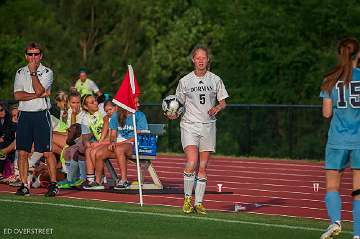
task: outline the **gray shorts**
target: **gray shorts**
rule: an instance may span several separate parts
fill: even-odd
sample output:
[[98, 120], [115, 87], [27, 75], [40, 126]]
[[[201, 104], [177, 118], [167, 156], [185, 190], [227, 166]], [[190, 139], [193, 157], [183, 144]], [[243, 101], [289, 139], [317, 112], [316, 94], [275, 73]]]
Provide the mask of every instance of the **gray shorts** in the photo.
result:
[[197, 146], [200, 152], [208, 151], [211, 152], [215, 152], [216, 142], [216, 122], [206, 123], [198, 123], [180, 121], [181, 135], [181, 140], [183, 149], [189, 145], [193, 145]]

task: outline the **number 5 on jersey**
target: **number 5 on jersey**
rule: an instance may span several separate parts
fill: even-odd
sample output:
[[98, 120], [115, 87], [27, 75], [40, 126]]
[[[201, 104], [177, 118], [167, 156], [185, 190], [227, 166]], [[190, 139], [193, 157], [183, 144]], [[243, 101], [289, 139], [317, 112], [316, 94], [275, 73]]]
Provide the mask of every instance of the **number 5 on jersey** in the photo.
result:
[[205, 104], [205, 94], [200, 94], [199, 96], [200, 100], [200, 104]]

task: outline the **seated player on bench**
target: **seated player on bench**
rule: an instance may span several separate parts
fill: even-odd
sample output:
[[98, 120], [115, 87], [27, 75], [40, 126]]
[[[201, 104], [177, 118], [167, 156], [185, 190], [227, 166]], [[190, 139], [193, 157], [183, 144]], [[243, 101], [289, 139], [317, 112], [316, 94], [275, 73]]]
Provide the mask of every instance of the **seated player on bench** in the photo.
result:
[[[105, 189], [101, 182], [102, 175], [104, 167], [104, 160], [115, 156], [120, 169], [121, 176], [121, 180], [116, 183], [114, 189], [127, 189], [130, 187], [130, 183], [127, 178], [127, 159], [131, 158], [134, 140], [134, 129], [133, 124], [132, 113], [129, 112], [119, 107], [118, 111], [113, 114], [111, 118], [109, 127], [110, 129], [110, 144], [106, 147], [99, 148], [96, 153], [95, 158], [95, 165], [96, 181], [87, 188], [88, 189], [96, 190]], [[141, 132], [143, 130], [148, 130], [148, 125], [146, 117], [144, 113], [140, 111], [136, 111], [135, 113], [137, 133]], [[139, 102], [137, 97], [136, 99], [136, 103], [137, 109], [139, 106]]]

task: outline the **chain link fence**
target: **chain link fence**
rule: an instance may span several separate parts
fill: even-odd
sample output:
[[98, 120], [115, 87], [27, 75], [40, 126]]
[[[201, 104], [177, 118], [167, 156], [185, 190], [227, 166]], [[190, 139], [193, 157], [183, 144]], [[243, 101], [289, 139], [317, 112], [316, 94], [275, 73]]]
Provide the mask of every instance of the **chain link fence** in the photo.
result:
[[[320, 105], [265, 105], [243, 104], [229, 104], [226, 109], [218, 115], [217, 126], [217, 154], [233, 156], [254, 156], [280, 158], [305, 159], [323, 159], [329, 122], [322, 117]], [[167, 120], [162, 114], [161, 108], [161, 104], [144, 104], [141, 109], [147, 116], [149, 123], [162, 123], [167, 124], [167, 129], [165, 134], [159, 138], [159, 152], [182, 152], [180, 137], [179, 120], [171, 121]]]
[[[306, 159], [314, 159], [323, 160], [329, 122], [322, 117], [320, 105], [268, 105], [246, 104], [229, 104], [226, 109], [217, 116], [217, 150], [216, 154], [234, 156], [253, 156], [277, 158]], [[179, 119], [172, 121], [168, 120], [163, 114], [160, 104], [142, 104], [141, 109], [146, 115], [149, 123], [162, 123], [167, 125], [165, 134], [159, 137], [158, 144], [158, 152], [170, 152], [179, 153], [183, 152], [180, 139]], [[8, 106], [16, 101], [1, 101]], [[58, 115], [54, 106], [50, 113]]]

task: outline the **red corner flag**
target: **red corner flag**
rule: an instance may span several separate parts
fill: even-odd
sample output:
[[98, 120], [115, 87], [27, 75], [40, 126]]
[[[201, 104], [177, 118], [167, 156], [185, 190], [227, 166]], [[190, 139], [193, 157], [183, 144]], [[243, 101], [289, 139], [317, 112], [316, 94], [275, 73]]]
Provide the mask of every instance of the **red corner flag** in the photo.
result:
[[120, 107], [132, 113], [135, 113], [137, 107], [136, 105], [135, 98], [139, 96], [140, 95], [140, 91], [137, 80], [132, 67], [131, 65], [128, 65], [128, 70], [124, 76], [123, 80], [118, 91], [113, 99], [113, 103], [114, 103]]

